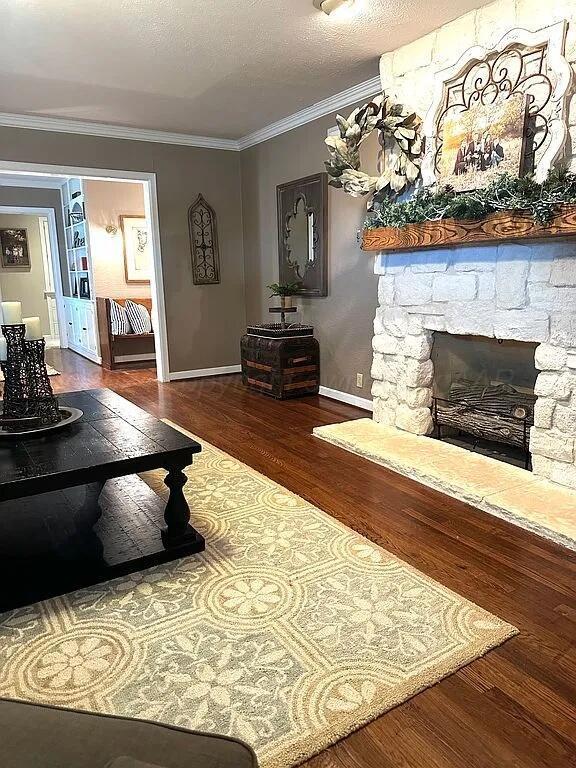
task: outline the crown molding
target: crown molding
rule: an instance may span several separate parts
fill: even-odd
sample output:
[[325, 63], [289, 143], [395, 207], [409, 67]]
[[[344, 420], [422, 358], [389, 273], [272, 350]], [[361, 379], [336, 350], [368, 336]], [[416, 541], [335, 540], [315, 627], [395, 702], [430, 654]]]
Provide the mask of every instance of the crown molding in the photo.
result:
[[4, 113], [0, 113], [0, 126], [120, 139], [188, 146], [233, 151], [240, 151], [256, 145], [324, 116], [331, 114], [339, 109], [376, 94], [381, 91], [380, 77], [376, 76], [316, 103], [237, 140], [208, 137], [90, 122], [60, 118]]
[[4, 113], [0, 113], [0, 126], [21, 128], [120, 139], [189, 146], [203, 148], [239, 151], [238, 140], [224, 139], [145, 129], [127, 127], [102, 123], [95, 123], [68, 119]]
[[330, 114], [339, 109], [381, 92], [381, 81], [379, 75], [360, 83], [312, 105], [243, 137], [238, 141], [239, 149], [244, 150], [315, 120]]

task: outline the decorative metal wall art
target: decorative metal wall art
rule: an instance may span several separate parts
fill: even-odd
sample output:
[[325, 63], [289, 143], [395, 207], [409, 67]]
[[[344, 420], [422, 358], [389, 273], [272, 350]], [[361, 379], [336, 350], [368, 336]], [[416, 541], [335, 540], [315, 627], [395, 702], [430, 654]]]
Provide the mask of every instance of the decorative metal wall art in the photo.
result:
[[284, 284], [296, 284], [293, 295], [316, 297], [326, 296], [328, 292], [328, 273], [327, 264], [328, 242], [328, 177], [326, 173], [321, 173], [281, 185], [277, 187], [279, 274], [279, 283]]
[[550, 169], [561, 157], [564, 150], [567, 132], [567, 103], [572, 75], [571, 68], [564, 55], [566, 23], [561, 22], [534, 33], [521, 29], [515, 29], [505, 35], [493, 49], [489, 50], [477, 45], [463, 54], [455, 65], [439, 73], [434, 99], [425, 121], [426, 151], [422, 169], [423, 180], [426, 185], [435, 183], [442, 150], [444, 123], [455, 115], [475, 108], [479, 105], [489, 106], [506, 100], [516, 94], [524, 94], [527, 102], [527, 124], [523, 168], [523, 172], [534, 172], [537, 181], [544, 181]]
[[206, 201], [200, 193], [189, 209], [188, 216], [192, 261], [193, 281], [195, 285], [220, 284], [220, 270], [216, 215], [214, 210]]

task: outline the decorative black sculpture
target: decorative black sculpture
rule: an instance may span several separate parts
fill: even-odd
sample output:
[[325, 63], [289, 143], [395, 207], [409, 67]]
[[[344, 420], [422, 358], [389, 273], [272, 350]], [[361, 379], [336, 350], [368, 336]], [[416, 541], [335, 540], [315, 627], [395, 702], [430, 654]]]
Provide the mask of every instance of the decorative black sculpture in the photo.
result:
[[2, 371], [4, 375], [3, 410], [3, 417], [11, 419], [25, 418], [28, 414], [28, 382], [24, 342], [25, 336], [25, 325], [18, 325], [2, 325], [2, 332], [6, 340], [7, 346], [6, 360], [2, 364]]
[[[58, 423], [63, 417], [59, 410], [58, 401], [54, 395], [49, 379], [44, 358], [45, 346], [45, 339], [25, 340], [25, 325], [18, 325], [1, 325], [2, 332], [6, 340], [6, 360], [2, 364], [4, 379], [3, 407], [2, 412], [4, 427], [12, 431], [20, 431], [26, 421], [28, 428], [33, 421], [35, 428]], [[22, 425], [17, 424], [22, 419]]]

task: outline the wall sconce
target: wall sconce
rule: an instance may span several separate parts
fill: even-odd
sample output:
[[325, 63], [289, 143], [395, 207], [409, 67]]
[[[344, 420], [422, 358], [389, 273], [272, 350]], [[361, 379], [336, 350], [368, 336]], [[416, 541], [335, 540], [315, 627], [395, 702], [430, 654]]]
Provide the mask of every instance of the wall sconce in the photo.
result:
[[116, 235], [118, 231], [118, 226], [114, 225], [107, 225], [105, 228], [106, 233], [112, 237]]
[[355, 0], [313, 0], [314, 7], [328, 15], [341, 8], [350, 7], [354, 4]]

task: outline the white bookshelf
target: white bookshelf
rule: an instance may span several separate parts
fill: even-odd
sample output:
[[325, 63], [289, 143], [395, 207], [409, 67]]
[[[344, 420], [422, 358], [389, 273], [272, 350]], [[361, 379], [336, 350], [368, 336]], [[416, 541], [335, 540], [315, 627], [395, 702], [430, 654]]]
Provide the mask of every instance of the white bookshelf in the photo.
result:
[[99, 363], [98, 344], [96, 330], [96, 313], [93, 274], [90, 254], [89, 231], [86, 215], [85, 191], [82, 179], [73, 177], [68, 179], [61, 187], [63, 214], [65, 226], [67, 275], [68, 285], [64, 287], [65, 295], [64, 299], [69, 347], [75, 351]]

